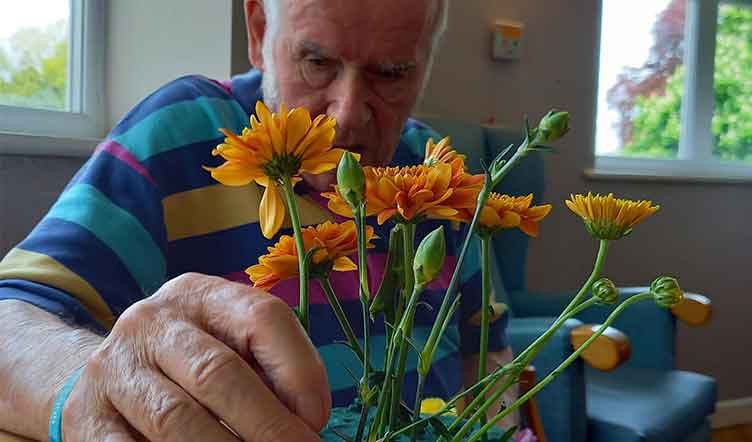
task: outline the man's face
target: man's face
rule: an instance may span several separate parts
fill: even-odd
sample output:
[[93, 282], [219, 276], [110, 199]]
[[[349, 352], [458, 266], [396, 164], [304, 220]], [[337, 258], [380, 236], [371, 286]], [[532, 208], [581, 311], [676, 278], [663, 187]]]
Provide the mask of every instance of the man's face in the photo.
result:
[[391, 160], [403, 126], [416, 102], [421, 89], [428, 59], [433, 15], [432, 0], [282, 0], [278, 29], [272, 47], [274, 72], [280, 101], [291, 107], [306, 107], [314, 115], [325, 113], [337, 119], [337, 133], [335, 145], [361, 154], [363, 165], [383, 166]]

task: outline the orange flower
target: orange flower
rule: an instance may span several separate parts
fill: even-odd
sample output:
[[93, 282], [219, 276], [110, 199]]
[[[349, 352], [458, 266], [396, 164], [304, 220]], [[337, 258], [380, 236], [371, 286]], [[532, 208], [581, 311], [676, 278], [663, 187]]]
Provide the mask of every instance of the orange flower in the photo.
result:
[[462, 163], [462, 169], [464, 169], [464, 162], [465, 156], [456, 152], [449, 143], [450, 143], [450, 137], [446, 137], [434, 145], [433, 139], [429, 138], [426, 144], [424, 164], [428, 166], [432, 166], [438, 163], [442, 163], [451, 164], [459, 159]]
[[531, 206], [533, 198], [532, 194], [521, 197], [515, 197], [492, 192], [481, 212], [479, 221], [481, 228], [488, 232], [493, 232], [499, 229], [519, 227], [523, 232], [532, 237], [537, 237], [539, 230], [538, 223], [551, 211], [551, 205]]
[[230, 186], [244, 186], [253, 181], [266, 188], [260, 203], [260, 222], [262, 232], [267, 239], [273, 237], [282, 225], [285, 215], [285, 206], [277, 188], [284, 180], [289, 179], [292, 186], [300, 181], [301, 173], [320, 174], [336, 168], [344, 150], [332, 147], [336, 122], [333, 118], [321, 114], [312, 121], [309, 112], [301, 107], [288, 111], [283, 103], [280, 107], [280, 112], [272, 114], [262, 101], [256, 103], [256, 116], [250, 117], [251, 129], [245, 128], [239, 136], [223, 128], [222, 131], [226, 137], [223, 143], [216, 147], [211, 154], [221, 156], [227, 161], [216, 168], [205, 167], [217, 181]]
[[588, 193], [587, 197], [581, 194], [571, 195], [570, 199], [565, 201], [568, 208], [583, 219], [586, 227], [593, 237], [606, 240], [616, 240], [631, 233], [633, 227], [659, 210], [660, 206], [654, 206], [650, 200], [632, 200], [616, 198], [613, 194], [604, 195]]
[[[438, 162], [432, 166], [421, 165], [405, 167], [364, 168], [366, 183], [366, 212], [368, 216], [377, 215], [377, 220], [380, 225], [392, 217], [398, 217], [403, 221], [410, 221], [419, 217], [467, 221], [475, 205], [484, 177], [480, 175], [470, 175], [464, 171], [464, 165], [454, 161], [453, 165]], [[335, 192], [321, 194], [329, 200], [328, 208], [339, 215], [352, 217], [352, 212], [335, 187]]]
[[[328, 222], [321, 224], [304, 228], [302, 232], [304, 247], [306, 253], [315, 248], [320, 248], [313, 254], [311, 265], [311, 275], [326, 274], [330, 271], [349, 271], [356, 270], [357, 266], [348, 256], [357, 252], [357, 239], [355, 222], [351, 221], [339, 224]], [[298, 276], [299, 272], [296, 247], [294, 237], [284, 234], [275, 245], [268, 248], [269, 254], [259, 257], [259, 264], [250, 267], [245, 271], [253, 282], [255, 287], [267, 290], [271, 288], [280, 281]], [[369, 249], [375, 246], [369, 242], [375, 237], [373, 227], [366, 226], [366, 244]]]

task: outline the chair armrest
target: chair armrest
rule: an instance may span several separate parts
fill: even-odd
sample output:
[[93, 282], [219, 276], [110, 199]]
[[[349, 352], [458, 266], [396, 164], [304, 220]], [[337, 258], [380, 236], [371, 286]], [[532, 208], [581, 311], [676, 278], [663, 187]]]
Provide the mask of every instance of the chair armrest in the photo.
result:
[[[578, 359], [536, 395], [537, 403], [545, 430], [545, 434], [550, 440], [560, 442], [580, 442], [585, 440], [587, 421], [585, 410], [585, 390], [584, 367], [582, 360]], [[579, 321], [572, 319], [565, 322], [562, 326], [551, 338], [532, 362], [541, 378], [546, 376], [572, 353], [570, 338], [573, 329], [583, 324]], [[550, 317], [526, 318], [512, 317], [506, 332], [515, 354], [521, 352], [545, 331], [555, 320]]]
[[685, 293], [685, 297], [683, 301], [671, 309], [672, 313], [679, 319], [686, 324], [692, 326], [698, 326], [706, 324], [710, 319], [712, 315], [712, 303], [710, 299], [702, 295], [693, 293]]
[[[584, 350], [580, 357], [584, 359], [591, 367], [603, 371], [612, 371], [628, 360], [631, 354], [631, 349], [628, 337], [616, 328], [608, 327], [588, 348]], [[580, 348], [591, 336], [595, 334], [601, 324], [588, 324], [577, 327], [573, 330], [570, 339], [573, 346], [576, 349]]]
[[[660, 369], [673, 369], [675, 356], [675, 316], [668, 310], [660, 307], [653, 302], [646, 300], [632, 305], [615, 320], [613, 326], [629, 337], [631, 349], [631, 357], [623, 366]], [[574, 296], [570, 293], [550, 293], [510, 292], [510, 300], [514, 313], [519, 316], [544, 315], [558, 316]], [[577, 315], [577, 319], [587, 324], [599, 324], [604, 322], [615, 307], [595, 305]], [[619, 288], [622, 301], [627, 298], [646, 291], [647, 287]]]

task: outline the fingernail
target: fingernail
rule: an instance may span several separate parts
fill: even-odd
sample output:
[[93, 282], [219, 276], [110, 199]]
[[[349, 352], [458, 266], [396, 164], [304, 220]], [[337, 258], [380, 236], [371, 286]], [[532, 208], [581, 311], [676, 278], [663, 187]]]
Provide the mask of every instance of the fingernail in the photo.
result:
[[296, 414], [308, 424], [316, 432], [320, 431], [326, 423], [325, 406], [320, 396], [308, 393], [310, 394], [302, 394], [296, 399], [295, 406]]

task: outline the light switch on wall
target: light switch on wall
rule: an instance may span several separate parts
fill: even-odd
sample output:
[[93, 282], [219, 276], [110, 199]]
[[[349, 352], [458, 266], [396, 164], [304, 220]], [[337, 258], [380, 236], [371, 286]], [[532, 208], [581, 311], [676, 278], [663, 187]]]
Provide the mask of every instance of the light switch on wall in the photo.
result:
[[523, 44], [524, 32], [524, 25], [518, 22], [504, 21], [497, 21], [492, 28], [492, 58], [495, 60], [517, 60], [521, 57]]

